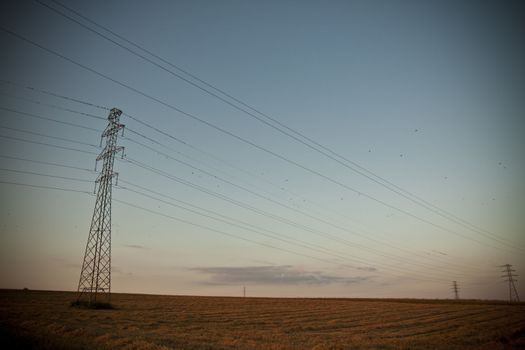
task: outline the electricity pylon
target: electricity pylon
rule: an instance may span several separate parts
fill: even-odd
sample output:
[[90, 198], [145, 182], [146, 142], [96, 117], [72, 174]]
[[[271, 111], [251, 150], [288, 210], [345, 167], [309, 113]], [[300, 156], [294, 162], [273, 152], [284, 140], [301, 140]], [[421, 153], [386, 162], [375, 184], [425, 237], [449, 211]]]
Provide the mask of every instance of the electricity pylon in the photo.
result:
[[96, 163], [103, 159], [103, 167], [96, 181], [98, 185], [98, 190], [84, 257], [78, 287], [77, 302], [87, 302], [89, 306], [97, 302], [110, 302], [111, 292], [111, 215], [112, 181], [113, 177], [118, 178], [118, 173], [113, 172], [115, 153], [123, 152], [124, 148], [117, 146], [118, 131], [125, 127], [119, 121], [122, 111], [113, 107], [110, 112], [108, 118], [108, 124], [101, 137], [101, 145], [103, 139], [106, 139], [105, 147], [96, 159]]
[[455, 296], [455, 300], [459, 300], [459, 289], [457, 283], [457, 281], [453, 281], [452, 285], [452, 289], [454, 292]]
[[505, 269], [501, 272], [507, 273], [501, 277], [506, 278], [506, 280], [509, 284], [509, 303], [516, 302], [520, 302], [519, 296], [515, 285], [514, 282], [517, 282], [517, 280], [513, 278], [519, 276], [512, 273], [516, 271], [513, 269], [511, 264], [506, 264], [501, 266], [499, 266], [504, 268]]

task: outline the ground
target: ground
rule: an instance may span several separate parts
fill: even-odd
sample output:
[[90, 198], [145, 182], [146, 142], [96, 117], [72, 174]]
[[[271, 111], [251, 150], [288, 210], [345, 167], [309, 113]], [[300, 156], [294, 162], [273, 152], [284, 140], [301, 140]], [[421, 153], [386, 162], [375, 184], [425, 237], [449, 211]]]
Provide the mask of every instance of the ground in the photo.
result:
[[112, 299], [115, 310], [97, 310], [73, 308], [69, 305], [75, 298], [75, 293], [63, 292], [0, 290], [0, 342], [3, 348], [50, 349], [317, 349], [525, 349], [525, 303], [512, 305], [497, 302], [384, 299], [301, 299], [279, 298], [242, 298], [113, 294]]

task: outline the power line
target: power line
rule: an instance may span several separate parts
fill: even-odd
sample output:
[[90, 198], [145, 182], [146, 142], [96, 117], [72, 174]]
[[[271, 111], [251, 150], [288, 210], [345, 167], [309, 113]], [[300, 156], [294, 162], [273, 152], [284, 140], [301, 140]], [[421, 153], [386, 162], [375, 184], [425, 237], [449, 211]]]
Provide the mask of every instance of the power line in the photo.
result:
[[[287, 235], [285, 240], [278, 233], [262, 229], [273, 234], [267, 234], [260, 231], [261, 229], [254, 226], [235, 219], [229, 218], [223, 215], [177, 200], [178, 201], [194, 207], [200, 210], [208, 212], [221, 217], [226, 218], [226, 220], [218, 219], [209, 215], [188, 208], [183, 206], [174, 204], [132, 189], [120, 186], [119, 188], [141, 195], [160, 202], [186, 210], [205, 217], [220, 221], [239, 228], [260, 234], [261, 235], [287, 243], [297, 245], [299, 241], [299, 246], [319, 252], [347, 260], [350, 258], [343, 253], [334, 251], [315, 244], [308, 243], [304, 241], [292, 238]], [[0, 171], [4, 171], [25, 174], [61, 179], [87, 183], [91, 183], [93, 180], [88, 180], [34, 172], [3, 168], [0, 168]], [[20, 185], [38, 188], [55, 189], [83, 193], [88, 193], [83, 191], [46, 186], [33, 185], [18, 183], [0, 181], [0, 183]], [[127, 183], [133, 186], [138, 187], [150, 192], [175, 200], [176, 199], [144, 188], [126, 181], [121, 180], [121, 182]], [[319, 259], [316, 257], [300, 254], [298, 255], [305, 256], [333, 264], [333, 260]], [[406, 272], [406, 270], [395, 269], [385, 264], [385, 269], [400, 272]], [[351, 261], [362, 263], [367, 263], [366, 261], [353, 257]], [[439, 280], [435, 278], [427, 278], [423, 280]], [[239, 221], [241, 225], [235, 223], [228, 220]], [[245, 226], [255, 227], [255, 229], [250, 228]], [[64, 167], [66, 165], [56, 165]]]
[[[235, 178], [235, 176], [228, 173], [194, 157], [188, 155], [166, 145], [144, 134], [129, 128], [127, 128], [127, 131], [140, 137], [150, 142], [158, 145], [170, 151], [171, 152], [176, 153], [192, 161], [203, 165], [217, 172], [222, 173], [228, 176]], [[204, 155], [214, 159], [219, 162], [225, 164], [230, 167], [238, 171], [246, 173], [253, 177], [256, 175], [247, 171], [243, 171], [243, 169], [236, 167], [230, 164], [222, 159], [218, 157], [208, 153], [196, 147], [184, 142], [184, 146], [187, 146], [195, 150]], [[127, 140], [149, 150], [158, 154], [167, 155], [145, 144], [134, 139], [127, 137], [123, 137]], [[250, 186], [257, 188], [259, 186], [252, 184], [254, 183], [249, 183]], [[267, 191], [259, 188], [261, 190], [267, 193]], [[278, 186], [272, 183], [273, 186], [278, 187]], [[244, 180], [245, 184], [247, 182]]]
[[421, 263], [413, 262], [406, 258], [402, 258], [383, 253], [375, 249], [352, 242], [338, 236], [313, 229], [309, 227], [282, 217], [254, 207], [226, 196], [197, 185], [155, 168], [127, 157], [126, 161], [145, 169], [174, 181], [230, 203], [255, 213], [272, 219], [277, 221], [323, 237], [327, 238], [354, 248], [357, 248], [369, 251], [376, 255], [386, 258], [396, 260], [404, 263], [421, 266], [425, 268], [438, 269], [431, 265]]
[[[277, 188], [281, 191], [284, 191], [291, 194], [292, 196], [301, 197], [301, 196], [287, 190], [262, 177], [255, 173], [250, 172], [240, 167], [234, 165], [222, 158], [205, 151], [183, 140], [140, 120], [139, 118], [130, 115], [124, 112], [124, 115], [146, 127], [183, 145], [203, 155], [228, 166], [236, 171], [246, 174], [252, 178], [256, 177]], [[199, 161], [166, 145], [145, 135], [144, 134], [128, 128], [128, 131], [137, 135], [168, 150], [179, 154], [191, 160], [207, 166], [215, 170], [215, 171], [225, 173], [224, 171], [215, 168], [201, 161]], [[144, 145], [134, 140], [127, 139], [137, 144]], [[259, 187], [253, 184], [249, 184], [254, 187]], [[339, 213], [336, 213], [336, 215], [345, 216]], [[304, 203], [307, 199], [302, 198]], [[233, 175], [226, 173], [229, 177]], [[323, 207], [324, 211], [329, 209]], [[309, 200], [310, 203], [315, 204]], [[320, 207], [322, 206], [316, 205]]]
[[[370, 200], [399, 212], [414, 219], [449, 233], [477, 243], [483, 246], [503, 250], [503, 248], [490, 245], [456, 231], [452, 230], [411, 213], [365, 193], [357, 190], [332, 178], [285, 157], [220, 127], [182, 110], [166, 102], [159, 99], [97, 71], [83, 64], [77, 62], [53, 50], [47, 48], [10, 30], [0, 26], [1, 30], [17, 38], [65, 60], [75, 65], [93, 73], [127, 89], [178, 112], [187, 117], [197, 121], [212, 128], [273, 156], [311, 173], [337, 185], [369, 199]], [[516, 246], [512, 248], [522, 250]]]
[[65, 141], [78, 144], [90, 146], [95, 148], [99, 148], [99, 146], [92, 144], [75, 140], [65, 138], [61, 137], [53, 136], [35, 132], [21, 129], [8, 127], [4, 126], [0, 126], [0, 129], [4, 129], [14, 131], [21, 133], [24, 133], [32, 135], [38, 136], [55, 139], [58, 140]]
[[[364, 238], [389, 247], [403, 251], [407, 252], [412, 253], [400, 247], [394, 246], [358, 233], [349, 230], [340, 226], [335, 225], [322, 219], [315, 217], [291, 207], [285, 205], [286, 208], [296, 211], [303, 214], [339, 229], [343, 230], [352, 234], [358, 235]], [[231, 182], [218, 177], [215, 175], [198, 168], [194, 167], [186, 162], [182, 162], [184, 164], [191, 167], [196, 170], [200, 171], [212, 177], [212, 178], [219, 179], [226, 182], [231, 185], [235, 186], [248, 191], [253, 194], [271, 201], [276, 204], [283, 205], [264, 196], [261, 196], [258, 194], [241, 186], [241, 187]], [[168, 158], [181, 162], [179, 160], [132, 139], [129, 140], [160, 154], [161, 154]], [[132, 132], [145, 138], [151, 142], [159, 143], [152, 139], [138, 132], [132, 131]], [[59, 138], [53, 136], [38, 134], [38, 135], [46, 137], [55, 138], [65, 140], [71, 142], [79, 142], [72, 140], [67, 139]], [[367, 249], [373, 251], [377, 254], [377, 250], [367, 247]], [[23, 130], [17, 129], [22, 132], [28, 132]], [[98, 147], [93, 145], [89, 146]]]
[[101, 25], [69, 7], [56, 0], [50, 0], [88, 22], [98, 27], [166, 64], [180, 71], [232, 100], [278, 125], [278, 127], [245, 109], [240, 107], [217, 94], [203, 87], [129, 48], [69, 16], [61, 11], [46, 4], [39, 0], [34, 0], [39, 4], [79, 25], [95, 34], [174, 76], [216, 98], [273, 129], [336, 162], [350, 170], [366, 178], [400, 196], [422, 207], [469, 230], [476, 232], [487, 238], [513, 249], [521, 250], [495, 234], [480, 228], [457, 216], [400, 187], [351, 160], [322, 145], [311, 138], [291, 128], [274, 118], [260, 111], [211, 84], [186, 71], [130, 40]]
[[231, 233], [219, 230], [203, 225], [192, 222], [191, 221], [172, 216], [172, 215], [165, 214], [143, 207], [127, 202], [117, 199], [113, 199], [116, 201], [135, 208], [146, 211], [150, 213], [165, 217], [173, 220], [185, 223], [189, 225], [197, 227], [231, 237], [251, 243], [266, 247], [288, 253], [321, 261], [330, 264], [334, 264], [333, 261], [311, 256], [306, 254], [295, 252], [288, 249], [282, 248], [275, 246], [262, 242], [255, 241], [245, 237], [236, 235]]
[[[232, 221], [220, 219], [207, 214], [204, 214], [192, 209], [186, 208], [186, 207], [169, 202], [130, 188], [120, 186], [117, 187], [125, 190], [154, 200], [172, 206], [191, 212], [198, 215], [228, 224], [232, 226], [246, 230], [289, 244], [293, 244], [298, 245], [302, 247], [326, 254], [328, 254], [323, 251], [318, 249], [312, 248], [313, 244], [307, 243], [303, 241], [295, 239], [288, 239], [291, 237], [283, 236], [287, 238], [283, 238], [278, 234], [267, 234], [262, 232], [257, 229], [248, 228], [246, 223], [239, 225]], [[212, 212], [216, 215], [223, 217], [223, 215]], [[329, 253], [332, 256], [338, 256], [331, 253]], [[323, 259], [322, 261], [327, 262], [329, 261]], [[346, 257], [342, 257], [344, 259], [349, 259]], [[298, 242], [292, 242], [292, 240], [296, 241]], [[332, 260], [331, 263], [335, 263]], [[154, 192], [149, 190], [147, 191]], [[339, 255], [338, 258], [341, 258]]]
[[[282, 248], [265, 243], [253, 240], [227, 232], [222, 231], [203, 225], [162, 213], [121, 200], [117, 199], [113, 199], [113, 201], [141, 210], [160, 216], [167, 218], [193, 226], [220, 234], [226, 236], [261, 246], [288, 253], [321, 261], [330, 264], [334, 264], [334, 261], [324, 259], [293, 251], [288, 249]], [[30, 184], [4, 181], [0, 181], [0, 184], [4, 184], [35, 188], [56, 190], [93, 195], [91, 192], [83, 191], [72, 189], [57, 187], [36, 185]]]
[[84, 129], [97, 132], [100, 132], [100, 130], [86, 126], [69, 122], [59, 120], [52, 118], [42, 116], [31, 113], [24, 112], [9, 108], [3, 107], [0, 106], [0, 110], [2, 110], [22, 115], [32, 118], [44, 120], [53, 122], [66, 125]]
[[[162, 213], [121, 200], [117, 199], [112, 200], [129, 206], [138, 209], [160, 216], [184, 223], [193, 226], [210, 231], [233, 238], [258, 245], [280, 251], [304, 257], [320, 261], [331, 264], [338, 264], [331, 260], [324, 259], [283, 248], [271, 245], [266, 243], [253, 240], [227, 232], [222, 231], [203, 225]], [[83, 191], [72, 189], [58, 187], [37, 185], [16, 182], [0, 181], [0, 184], [4, 184], [20, 186], [34, 188], [55, 190], [78, 193], [93, 195], [91, 192]], [[418, 279], [408, 276], [402, 276], [409, 279]], [[432, 281], [435, 279], [428, 279], [427, 277], [426, 281]]]
[[13, 185], [27, 187], [45, 189], [58, 190], [68, 192], [81, 193], [90, 195], [94, 194], [91, 192], [79, 190], [64, 188], [51, 186], [35, 185], [31, 184], [14, 182], [4, 181], [0, 181], [1, 184]]
[[[123, 113], [126, 116], [144, 126], [151, 129], [180, 143], [207, 156], [219, 161], [238, 171], [246, 173], [251, 176], [260, 177], [256, 174], [251, 173], [241, 168], [237, 167], [218, 157], [200, 149], [188, 143], [149, 124], [141, 121], [140, 119], [129, 114]], [[56, 96], [66, 100], [73, 101], [91, 106], [93, 105], [92, 103], [53, 92], [28, 86], [12, 82], [8, 82], [12, 85], [24, 87], [28, 89], [44, 93], [52, 96]], [[137, 135], [151, 142], [159, 145], [173, 152], [175, 152], [191, 159], [191, 158], [182, 153], [171, 148], [147, 136], [128, 127], [127, 131]], [[55, 106], [61, 109], [78, 114], [85, 115], [85, 113], [75, 110], [65, 109], [59, 106]], [[128, 138], [127, 139], [148, 149], [149, 147], [135, 140]], [[263, 178], [262, 179], [268, 182], [273, 186], [277, 187], [283, 190], [285, 190], [277, 185]], [[400, 247], [395, 247], [396, 249], [411, 253], [414, 253]], [[423, 255], [417, 253], [414, 254], [422, 256]], [[297, 196], [297, 194], [291, 193], [292, 195]], [[76, 124], [74, 126], [83, 127]], [[392, 245], [387, 244], [388, 246], [392, 247]], [[39, 103], [37, 100], [33, 102]], [[341, 215], [339, 212], [335, 214]], [[425, 258], [430, 258], [426, 256], [423, 256]], [[52, 120], [58, 122], [60, 121]], [[215, 169], [217, 171], [221, 170]], [[322, 208], [326, 210], [323, 206]]]
[[[31, 172], [21, 172], [23, 173], [27, 173], [37, 175], [45, 176], [49, 176], [54, 177], [48, 174], [37, 173]], [[22, 160], [29, 161], [31, 160], [24, 159]], [[46, 163], [49, 164], [56, 165], [58, 164]], [[383, 255], [385, 257], [391, 258], [391, 257]], [[409, 264], [413, 264], [414, 266], [414, 263], [408, 262]], [[57, 166], [65, 166], [60, 164]], [[241, 228], [245, 229], [247, 228], [243, 227]], [[155, 192], [150, 190], [150, 191], [155, 193]], [[161, 201], [165, 203], [167, 202], [163, 201]], [[73, 179], [71, 178], [66, 178], [69, 179]], [[43, 162], [38, 162], [41, 163]], [[5, 169], [8, 170], [10, 169]], [[247, 223], [242, 223], [245, 224]], [[83, 170], [85, 170], [84, 168]], [[58, 178], [60, 178], [59, 176]], [[76, 180], [75, 178], [74, 180]], [[84, 179], [83, 181], [85, 181]], [[136, 184], [135, 186], [137, 186]], [[157, 192], [156, 194], [158, 194]], [[143, 193], [142, 195], [144, 195]], [[407, 262], [406, 260], [405, 262]]]
[[40, 142], [24, 139], [9, 136], [1, 135], [0, 136], [2, 138], [4, 138], [18, 141], [23, 142], [46, 146], [60, 149], [79, 152], [89, 154], [97, 154], [97, 153], [74, 148], [56, 145], [48, 143]]
[[[333, 261], [327, 260], [297, 252], [256, 241], [247, 238], [211, 228], [211, 227], [195, 223], [188, 220], [182, 219], [165, 214], [143, 207], [138, 206], [130, 203], [115, 199], [115, 201], [120, 202], [133, 207], [158, 215], [165, 217], [191, 225], [218, 233], [260, 245], [274, 249], [280, 250], [288, 253], [318, 260], [328, 263], [333, 264], [338, 264]], [[444, 280], [433, 278], [427, 278], [425, 279], [408, 276], [402, 276], [405, 278], [419, 280], [434, 281], [438, 282]]]
[[[103, 109], [110, 109], [105, 107], [99, 107], [98, 105], [87, 102], [77, 98], [74, 98], [53, 92], [24, 85], [9, 81], [0, 80], [0, 82], [7, 83], [16, 86], [22, 87], [42, 93], [83, 104], [90, 106], [96, 106]], [[66, 122], [51, 118], [31, 113], [29, 113], [0, 106], [0, 109], [10, 112], [19, 114], [30, 117], [81, 128], [93, 131], [100, 132], [100, 130], [73, 123]], [[42, 105], [52, 107], [61, 110], [98, 119], [107, 120], [105, 118], [75, 110], [52, 104], [48, 104], [43, 102], [0, 92], [3, 95]], [[53, 136], [40, 134], [26, 130], [4, 127], [4, 128], [46, 137], [73, 142], [96, 147], [98, 146]], [[174, 150], [166, 146], [154, 139], [132, 129], [126, 128], [127, 131], [137, 135], [159, 145], [167, 148], [171, 151], [184, 155], [180, 152]], [[131, 119], [158, 132], [163, 133], [163, 131], [148, 124], [143, 122], [139, 119], [127, 114], [122, 113]], [[164, 133], [164, 134], [185, 145], [190, 146], [187, 142], [183, 141], [168, 134]], [[142, 146], [147, 148], [147, 146], [133, 139], [127, 138], [129, 140]]]
[[[6, 84], [30, 90], [36, 92], [63, 99], [82, 104], [99, 109], [104, 110], [109, 112], [110, 108], [81, 100], [54, 93], [46, 90], [40, 89], [22, 84], [21, 84], [7, 80], [0, 79], [0, 82]], [[0, 29], [7, 31], [2, 26]]]
[[[89, 106], [96, 107], [105, 110], [109, 110], [109, 108], [101, 106], [76, 98], [53, 92], [43, 89], [39, 89], [34, 87], [0, 79], [1, 83], [9, 84], [18, 87], [26, 88], [27, 89], [66, 100], [75, 102]], [[210, 157], [217, 159], [222, 162], [226, 162], [225, 161], [209, 153], [194, 146], [183, 140], [165, 132], [164, 131], [149, 124], [127, 113], [122, 114], [138, 123], [159, 133], [169, 138]], [[107, 119], [102, 117], [52, 104], [48, 104], [43, 102], [0, 92], [0, 94], [14, 98], [19, 99], [33, 103], [42, 105], [77, 114], [104, 120]], [[129, 128], [126, 128], [127, 131], [138, 135], [148, 140], [173, 151], [172, 149], [155, 140]], [[28, 116], [32, 116], [30, 113], [21, 112], [6, 108], [6, 110], [17, 113], [24, 114]], [[39, 116], [38, 118], [62, 123], [61, 122], [53, 119]], [[81, 127], [83, 127], [76, 124], [67, 124], [70, 125], [75, 125]], [[92, 130], [98, 132], [100, 130]]]
[[[243, 229], [247, 229], [262, 234], [258, 231], [264, 231], [275, 236], [282, 236], [289, 240], [282, 240], [288, 244], [292, 240], [300, 242], [303, 244], [323, 249], [325, 254], [328, 251], [334, 254], [345, 254], [340, 252], [325, 248], [315, 244], [310, 243], [273, 231], [258, 227], [238, 219], [232, 218], [214, 211], [200, 207], [165, 194], [157, 192], [152, 190], [125, 180], [121, 180], [122, 183], [127, 184], [140, 189], [168, 199], [175, 202], [183, 204], [182, 205], [176, 204], [148, 195], [142, 192], [121, 186], [117, 187], [126, 190], [166, 204], [203, 216], [217, 220], [220, 220], [213, 217], [210, 215], [214, 215], [224, 220], [219, 221], [230, 224]], [[199, 210], [208, 214], [202, 214]], [[193, 208], [195, 209], [189, 209], [188, 207]]]
[[9, 172], [21, 174], [35, 175], [37, 176], [55, 178], [68, 180], [73, 181], [88, 183], [92, 183], [94, 181], [90, 180], [87, 180], [69, 177], [60, 176], [35, 172], [26, 171], [10, 169], [6, 168], [0, 168], [0, 171], [4, 171]]
[[[206, 155], [217, 159], [222, 162], [226, 162], [225, 161], [197, 148], [194, 146], [190, 145], [186, 142], [174, 137], [173, 136], [162, 131], [157, 128], [150, 126], [150, 124], [143, 122], [139, 119], [130, 115], [127, 115], [132, 119], [138, 122], [142, 125], [148, 127], [157, 132], [159, 132], [169, 137]], [[166, 148], [173, 152], [175, 152], [191, 159], [191, 158], [178, 151], [174, 150], [159, 142], [141, 133], [128, 128], [128, 131], [137, 135], [153, 143], [157, 144]], [[54, 96], [60, 96], [67, 100], [71, 100], [89, 105], [92, 104], [84, 101], [77, 98], [73, 98], [44, 90], [40, 89], [35, 89]], [[414, 254], [414, 252], [411, 252], [403, 248], [392, 245], [369, 237], [365, 235], [358, 234], [359, 235], [367, 239], [396, 249], [402, 251]], [[127, 138], [132, 142], [136, 143], [157, 153], [161, 152], [154, 149], [135, 140]], [[68, 109], [68, 111], [79, 114], [84, 115], [86, 114], [82, 112]], [[416, 252], [415, 254], [431, 260], [436, 260]], [[238, 170], [245, 172], [245, 171], [232, 165], [226, 164]], [[355, 231], [348, 231], [347, 229], [343, 229], [352, 234], [357, 234]], [[210, 177], [216, 178], [215, 175], [207, 173]], [[42, 136], [56, 138], [52, 136], [39, 134]], [[170, 159], [171, 157], [163, 153], [162, 154]], [[83, 127], [76, 124], [73, 124], [74, 126]], [[31, 86], [27, 88], [34, 89]], [[248, 172], [246, 172], [250, 175], [254, 175]], [[63, 107], [56, 106], [60, 109]], [[66, 140], [72, 142], [72, 140]], [[277, 186], [272, 183], [272, 185]], [[19, 130], [25, 132], [25, 131]]]
[[73, 166], [62, 164], [37, 160], [18, 157], [4, 155], [0, 155], [0, 158], [2, 158], [21, 161], [34, 163], [38, 164], [49, 165], [53, 166], [66, 168], [78, 170], [81, 170], [89, 172], [93, 172], [93, 170], [91, 169], [84, 168]]
[[[124, 188], [125, 189], [157, 201], [189, 211], [202, 216], [225, 222], [231, 225], [276, 239], [283, 241], [290, 244], [290, 240], [300, 242], [301, 246], [307, 245], [315, 247], [323, 250], [323, 253], [329, 252], [329, 254], [334, 255], [340, 258], [347, 259], [349, 256], [343, 253], [301, 240], [273, 231], [261, 228], [234, 218], [229, 217], [210, 210], [205, 209], [174, 198], [165, 194], [160, 193], [126, 181], [120, 180], [123, 182], [146, 191], [162, 197], [167, 198], [173, 201], [178, 202], [205, 212], [223, 218], [227, 221], [217, 219], [195, 211], [186, 207], [162, 200], [139, 191], [132, 190], [128, 188]], [[366, 261], [352, 256], [352, 260], [358, 259], [357, 261], [361, 263], [369, 263]], [[418, 267], [418, 264], [406, 261], [404, 262]], [[384, 265], [388, 268], [393, 268], [389, 265]], [[262, 231], [269, 233], [269, 235], [260, 231]], [[283, 240], [282, 237], [284, 237], [288, 240]]]
[[[157, 174], [171, 180], [192, 188], [240, 207], [249, 210], [258, 214], [300, 229], [314, 233], [317, 232], [303, 225], [274, 214], [262, 210], [242, 202], [236, 200], [203, 187], [156, 168], [128, 157], [124, 160], [139, 167]], [[334, 236], [338, 242], [352, 245], [353, 244], [339, 237]]]
[[[330, 249], [298, 239], [273, 231], [265, 229], [243, 222], [240, 220], [225, 216], [216, 212], [199, 207], [179, 200], [167, 195], [159, 193], [135, 184], [121, 180], [123, 182], [143, 190], [174, 201], [185, 204], [180, 205], [169, 202], [129, 188], [120, 186], [118, 187], [157, 201], [209, 218], [246, 230], [290, 244], [298, 245], [302, 247], [333, 256], [338, 258], [366, 264], [371, 263], [365, 259], [351, 256], [344, 253]], [[380, 265], [384, 269], [404, 273], [408, 271], [418, 275], [419, 271], [402, 268], [396, 268], [390, 265], [382, 263], [374, 262], [375, 265]], [[187, 208], [184, 205], [192, 207], [210, 214], [218, 216], [224, 219], [218, 219], [209, 215]], [[431, 266], [430, 268], [448, 276], [451, 274], [436, 267]], [[403, 262], [413, 266], [420, 266], [427, 268], [429, 267], [411, 262], [407, 260]]]
[[[349, 241], [343, 240], [346, 244], [351, 244], [351, 246], [354, 246], [359, 247], [380, 256], [400, 261], [406, 263], [422, 266], [426, 268], [429, 267], [432, 269], [438, 269], [433, 266], [425, 264], [411, 262], [406, 259], [407, 258], [402, 259], [396, 256], [390, 255], [391, 254], [388, 255], [375, 249], [371, 248], [361, 245], [357, 245], [354, 243], [350, 243]], [[236, 202], [233, 204], [239, 205], [244, 203], [240, 202], [239, 202], [225, 196], [219, 195], [221, 199], [227, 198], [228, 200]], [[301, 229], [305, 229], [307, 227], [290, 221], [285, 222], [289, 224], [292, 223], [296, 226]], [[338, 237], [337, 236], [329, 235], [329, 238], [334, 239], [334, 237], [337, 237], [336, 239], [340, 241], [342, 239]], [[263, 212], [256, 212], [259, 214], [268, 216], [268, 214], [269, 213]], [[47, 135], [39, 134], [39, 135], [47, 137], [54, 137]], [[210, 191], [211, 193], [213, 195], [217, 196], [217, 193]], [[253, 207], [247, 208], [245, 206], [245, 208], [253, 211]], [[316, 234], [323, 234], [319, 231], [315, 231]], [[189, 182], [187, 183], [182, 183], [186, 185], [189, 184], [194, 185]], [[38, 163], [50, 164], [52, 163], [40, 162]], [[23, 159], [26, 161], [30, 161], [32, 160]], [[74, 142], [76, 141], [70, 140], [67, 141]], [[271, 218], [275, 219], [275, 217], [271, 216]], [[381, 244], [383, 242], [377, 241]], [[212, 173], [208, 175], [212, 176]], [[209, 192], [206, 192], [206, 193], [210, 194]], [[353, 232], [349, 231], [347, 231], [351, 233]], [[312, 232], [314, 231], [309, 230]], [[56, 164], [51, 164], [54, 165]], [[137, 186], [139, 185], [134, 185]], [[282, 219], [285, 220], [287, 219]]]
[[[140, 145], [167, 158], [189, 167], [209, 176], [214, 179], [221, 181], [251, 194], [259, 198], [261, 198], [279, 206], [293, 211], [300, 214], [342, 231], [359, 236], [367, 240], [402, 251], [412, 253], [404, 249], [381, 241], [360, 233], [332, 223], [323, 219], [274, 200], [266, 196], [262, 195], [247, 188], [239, 185], [199, 168], [171, 156], [146, 145], [136, 142]], [[376, 255], [379, 251], [375, 249], [366, 247], [368, 250], [376, 253]], [[137, 142], [131, 139], [130, 139], [130, 141]]]
[[[362, 248], [380, 256], [385, 257], [404, 262], [407, 262], [406, 258], [401, 260], [399, 257], [391, 255], [385, 255], [385, 253], [379, 251], [362, 245], [357, 245], [354, 243], [352, 243], [352, 246], [354, 246]], [[413, 264], [425, 267], [429, 267], [433, 269], [435, 269], [436, 268], [430, 265], [423, 265], [420, 263], [409, 262], [411, 264]], [[54, 137], [48, 135], [38, 134], [45, 137]], [[217, 177], [212, 174], [208, 173], [206, 173], [210, 176], [212, 176], [215, 178]], [[386, 244], [380, 241], [374, 240], [372, 241], [376, 241], [379, 243], [384, 244]], [[344, 230], [346, 229], [336, 226], [334, 227]], [[39, 163], [50, 164], [50, 163], [43, 162], [39, 162]], [[298, 228], [304, 229], [305, 225]], [[66, 140], [72, 142], [76, 142], [73, 140]], [[350, 233], [354, 233], [351, 231], [345, 230]], [[309, 215], [306, 212], [305, 215]], [[398, 247], [395, 247], [391, 246], [391, 247], [396, 248]], [[27, 161], [31, 161], [26, 159], [25, 159]], [[323, 222], [328, 223], [328, 222], [323, 221]], [[332, 238], [334, 237], [336, 236], [332, 236]], [[349, 242], [347, 241], [347, 243], [351, 243]], [[367, 238], [366, 236], [363, 237]], [[134, 185], [137, 186], [139, 185]]]
[[[186, 142], [151, 125], [142, 121], [138, 118], [126, 113], [122, 113], [134, 121], [144, 126], [190, 148], [206, 156], [219, 161], [236, 170], [247, 174], [252, 177], [258, 177], [272, 185], [282, 190], [288, 191], [281, 187], [254, 173], [249, 172], [230, 163], [221, 158], [207, 152]], [[78, 98], [74, 98], [53, 92], [28, 86], [25, 86], [21, 84], [11, 82], [12, 85], [25, 87], [28, 89], [44, 93], [48, 95], [60, 97], [65, 100], [78, 102], [90, 106], [94, 104], [84, 101]], [[161, 143], [154, 139], [127, 127], [128, 132], [135, 134], [151, 142], [159, 145], [171, 151], [182, 155], [195, 161], [196, 160]], [[417, 252], [412, 252], [400, 247], [394, 247], [394, 248], [408, 253], [417, 255], [427, 259], [434, 260], [434, 258], [426, 256]], [[327, 211], [327, 208], [317, 205], [309, 200], [307, 201]], [[135, 140], [127, 138], [129, 140], [140, 145], [144, 145]], [[74, 110], [69, 110], [74, 113], [83, 114], [82, 112]], [[346, 216], [336, 212], [333, 213], [340, 215], [346, 218]], [[298, 196], [299, 195], [289, 192], [294, 196]], [[390, 243], [385, 245], [393, 247]], [[378, 242], [383, 245], [386, 243]], [[217, 171], [221, 170], [215, 169]]]
[[78, 111], [67, 108], [53, 104], [51, 104], [32, 99], [5, 93], [4, 92], [0, 92], [0, 94], [14, 99], [18, 99], [27, 102], [52, 108], [68, 112], [77, 114], [96, 119], [100, 120], [104, 120], [107, 119], [93, 114]]

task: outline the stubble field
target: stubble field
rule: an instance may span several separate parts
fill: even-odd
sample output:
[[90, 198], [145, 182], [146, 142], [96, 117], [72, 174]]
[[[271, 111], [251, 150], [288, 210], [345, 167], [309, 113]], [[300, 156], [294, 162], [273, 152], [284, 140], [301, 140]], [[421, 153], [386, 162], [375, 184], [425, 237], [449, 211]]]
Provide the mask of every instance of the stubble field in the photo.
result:
[[525, 304], [513, 305], [490, 302], [461, 302], [424, 300], [241, 298], [113, 294], [115, 310], [94, 310], [73, 308], [69, 306], [76, 294], [67, 292], [55, 292], [0, 290], [0, 342], [10, 348], [47, 349], [466, 349], [492, 349], [525, 348]]

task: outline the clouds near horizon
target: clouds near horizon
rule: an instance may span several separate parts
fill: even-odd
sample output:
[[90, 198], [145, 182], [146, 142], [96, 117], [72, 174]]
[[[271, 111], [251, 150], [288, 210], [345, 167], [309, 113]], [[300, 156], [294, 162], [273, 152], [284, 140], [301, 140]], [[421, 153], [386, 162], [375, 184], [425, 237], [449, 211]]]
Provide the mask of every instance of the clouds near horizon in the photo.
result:
[[189, 268], [189, 270], [197, 272], [207, 277], [205, 284], [223, 285], [236, 284], [247, 284], [251, 283], [260, 284], [281, 284], [302, 285], [323, 285], [336, 283], [345, 284], [358, 283], [366, 281], [370, 278], [366, 276], [343, 277], [325, 273], [318, 271], [308, 271], [296, 268], [290, 265], [282, 265], [280, 266], [255, 266], [233, 267], [199, 267]]

